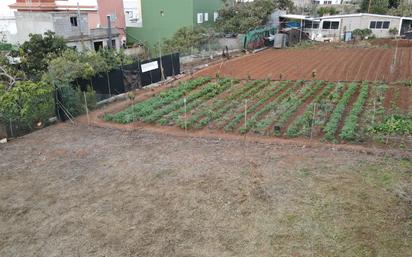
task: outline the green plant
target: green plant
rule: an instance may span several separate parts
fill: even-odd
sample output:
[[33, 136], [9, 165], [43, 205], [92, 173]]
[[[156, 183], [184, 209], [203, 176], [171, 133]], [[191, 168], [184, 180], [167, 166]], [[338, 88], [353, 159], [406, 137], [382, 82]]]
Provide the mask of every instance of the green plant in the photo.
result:
[[398, 28], [394, 27], [390, 29], [389, 28], [389, 32], [392, 37], [393, 37], [397, 36], [399, 32]]
[[107, 114], [103, 117], [107, 121], [114, 121], [120, 123], [129, 123], [153, 114], [157, 110], [162, 107], [165, 107], [176, 101], [191, 91], [206, 83], [212, 79], [202, 77], [197, 79], [182, 83], [178, 87], [174, 87], [164, 91], [162, 91], [158, 94], [142, 102], [136, 104], [118, 113], [114, 114]]
[[[281, 91], [288, 86], [288, 83], [283, 83], [271, 93], [247, 109], [248, 114], [249, 113], [253, 113], [255, 111], [268, 100], [279, 93]], [[250, 120], [246, 123], [247, 129], [248, 130], [253, 127], [257, 120], [260, 115], [267, 111], [265, 108], [269, 109], [273, 107], [270, 103], [264, 107], [258, 112], [253, 115]], [[233, 130], [236, 126], [242, 119], [245, 115], [242, 113], [240, 113], [231, 120], [224, 128], [225, 132], [228, 132]], [[288, 90], [276, 98], [275, 100], [284, 98], [288, 92], [292, 91], [292, 88], [289, 88]], [[241, 133], [245, 133], [244, 128], [241, 128]], [[268, 107], [266, 106], [271, 105]]]
[[329, 94], [331, 93], [330, 91], [336, 86], [332, 83], [329, 83], [322, 91], [320, 94], [315, 97], [312, 103], [307, 106], [303, 114], [294, 121], [288, 128], [286, 132], [287, 136], [291, 137], [295, 137], [304, 133], [303, 128], [304, 127], [308, 128], [312, 126], [313, 122], [313, 114], [314, 116], [313, 110], [316, 104], [317, 106], [321, 100]]
[[321, 17], [325, 15], [333, 15], [338, 14], [338, 10], [337, 12], [336, 8], [332, 7], [320, 7], [317, 12], [318, 12], [319, 16], [321, 16]]
[[40, 121], [44, 123], [49, 118], [53, 116], [54, 112], [53, 88], [48, 84], [40, 82], [35, 82], [26, 81], [22, 82], [17, 82], [15, 86], [9, 90], [5, 90], [5, 88], [0, 86], [0, 118], [7, 121], [11, 120], [24, 123], [30, 127], [36, 122]]
[[370, 131], [371, 134], [384, 135], [412, 135], [412, 116], [410, 113], [409, 116], [395, 115], [391, 115], [385, 119], [386, 120], [382, 123], [375, 125]]
[[341, 132], [340, 135], [341, 138], [348, 141], [353, 141], [356, 137], [356, 128], [357, 130], [359, 116], [362, 110], [368, 96], [369, 88], [370, 87], [366, 84], [364, 85], [363, 85], [360, 91], [358, 98], [354, 104], [349, 114], [345, 120], [345, 122]]
[[48, 31], [43, 34], [45, 35], [35, 34], [29, 34], [29, 40], [25, 42], [20, 46], [19, 50], [19, 54], [21, 58], [22, 63], [20, 65], [22, 71], [31, 79], [36, 81], [40, 80], [43, 74], [48, 69], [49, 61], [55, 57], [59, 56], [67, 47], [63, 38], [55, 35], [55, 32]]
[[323, 130], [325, 135], [324, 136], [325, 139], [330, 141], [335, 140], [335, 134], [337, 130], [338, 126], [346, 107], [349, 102], [352, 95], [356, 92], [357, 86], [356, 84], [350, 84], [348, 90], [346, 91], [334, 110], [329, 120]]
[[359, 38], [362, 40], [363, 40], [368, 37], [372, 36], [372, 30], [368, 28], [364, 29], [357, 29], [353, 30], [352, 34], [355, 36], [361, 37]]

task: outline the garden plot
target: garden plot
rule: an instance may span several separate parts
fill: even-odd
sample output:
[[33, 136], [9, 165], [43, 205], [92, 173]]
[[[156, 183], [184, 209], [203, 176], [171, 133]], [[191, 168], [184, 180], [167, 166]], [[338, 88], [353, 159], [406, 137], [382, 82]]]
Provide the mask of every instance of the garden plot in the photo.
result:
[[125, 124], [135, 122], [140, 122], [165, 126], [176, 126], [190, 130], [211, 130], [220, 133], [253, 134], [268, 136], [316, 138], [332, 142], [363, 142], [372, 139], [384, 139], [390, 136], [397, 136], [408, 141], [412, 132], [412, 114], [409, 107], [402, 102], [405, 96], [401, 97], [400, 92], [411, 95], [411, 88], [406, 86], [391, 86], [379, 83], [364, 82], [360, 83], [334, 83], [316, 80], [306, 81], [286, 81], [254, 80], [239, 81], [228, 78], [221, 78], [213, 79], [206, 77], [200, 77], [193, 80], [180, 83], [177, 87], [169, 88], [118, 113], [104, 115], [105, 120]]

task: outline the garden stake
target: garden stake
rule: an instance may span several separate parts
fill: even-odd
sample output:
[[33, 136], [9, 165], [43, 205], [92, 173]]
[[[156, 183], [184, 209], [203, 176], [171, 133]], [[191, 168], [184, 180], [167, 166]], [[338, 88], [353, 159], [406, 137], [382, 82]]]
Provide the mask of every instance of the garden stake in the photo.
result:
[[185, 133], [187, 133], [187, 100], [185, 96], [184, 101], [184, 105], [185, 119], [185, 125], [184, 123], [185, 129]]
[[88, 107], [87, 102], [86, 94], [87, 93], [83, 92], [85, 104], [85, 108], [88, 122], [89, 127], [90, 125], [90, 120]]
[[312, 120], [311, 129], [310, 136], [310, 140], [312, 140], [313, 132], [313, 126], [315, 122], [316, 112], [316, 103], [314, 103], [314, 108]]

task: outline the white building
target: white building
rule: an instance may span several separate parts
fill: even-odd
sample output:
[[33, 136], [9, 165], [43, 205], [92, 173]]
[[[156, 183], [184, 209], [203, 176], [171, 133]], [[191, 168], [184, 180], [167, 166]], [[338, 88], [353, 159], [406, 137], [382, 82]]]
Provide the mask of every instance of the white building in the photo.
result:
[[398, 30], [398, 36], [402, 36], [408, 31], [412, 29], [412, 17], [401, 17], [395, 16], [364, 13], [358, 13], [352, 14], [317, 17], [309, 17], [301, 15], [296, 15], [290, 14], [280, 15], [280, 21], [283, 27], [287, 26], [289, 20], [299, 24], [303, 27], [303, 32], [307, 33], [311, 39], [319, 41], [335, 41], [347, 39], [352, 37], [352, 32], [356, 29], [371, 29], [374, 36], [378, 38], [388, 38], [392, 36], [389, 31], [395, 28]]
[[342, 4], [342, 1], [340, 0], [313, 0], [312, 3], [316, 5], [338, 5]]

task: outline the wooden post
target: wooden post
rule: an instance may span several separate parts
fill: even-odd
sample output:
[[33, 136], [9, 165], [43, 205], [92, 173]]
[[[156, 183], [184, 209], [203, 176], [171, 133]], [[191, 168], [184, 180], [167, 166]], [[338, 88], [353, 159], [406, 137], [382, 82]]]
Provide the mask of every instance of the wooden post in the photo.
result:
[[87, 103], [86, 92], [83, 92], [85, 105], [86, 115], [87, 115], [88, 125], [90, 125], [90, 120], [88, 107]]

